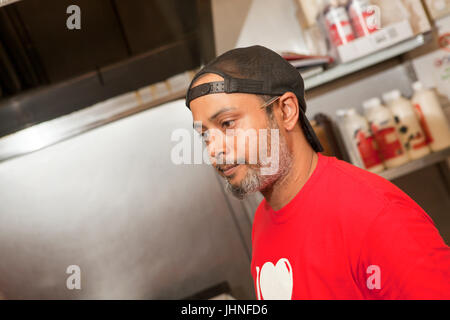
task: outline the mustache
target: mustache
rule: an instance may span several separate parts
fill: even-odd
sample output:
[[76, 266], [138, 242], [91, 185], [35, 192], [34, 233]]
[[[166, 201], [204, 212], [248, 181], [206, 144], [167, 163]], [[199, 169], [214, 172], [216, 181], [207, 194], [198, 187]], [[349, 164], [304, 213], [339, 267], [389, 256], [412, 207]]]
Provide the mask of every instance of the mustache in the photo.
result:
[[237, 159], [239, 160], [234, 160], [232, 161], [228, 160], [228, 164], [226, 161], [222, 161], [223, 164], [215, 164], [216, 169], [222, 172], [223, 172], [233, 167], [240, 165], [247, 165], [247, 161], [244, 159]]

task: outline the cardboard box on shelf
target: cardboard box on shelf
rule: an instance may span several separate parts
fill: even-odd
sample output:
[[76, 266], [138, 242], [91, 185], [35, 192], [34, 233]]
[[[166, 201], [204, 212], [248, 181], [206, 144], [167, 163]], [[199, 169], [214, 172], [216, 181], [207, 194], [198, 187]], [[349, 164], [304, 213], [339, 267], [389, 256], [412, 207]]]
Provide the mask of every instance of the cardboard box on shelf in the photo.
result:
[[305, 29], [309, 28], [315, 25], [316, 23], [316, 18], [319, 11], [319, 5], [318, 1], [308, 0], [297, 0], [295, 1], [298, 6], [297, 15], [298, 20], [302, 28]]
[[420, 0], [401, 0], [407, 11], [409, 15], [408, 19], [411, 24], [413, 31], [415, 35], [426, 32], [431, 30], [431, 25], [426, 13], [424, 6]]
[[424, 7], [422, 4], [421, 0], [371, 0], [372, 4], [380, 8], [380, 19], [382, 28], [386, 27], [392, 24], [407, 20], [410, 22], [413, 32], [416, 35], [431, 30], [431, 25], [429, 21]]
[[368, 36], [359, 38], [337, 48], [337, 52], [342, 63], [348, 62], [357, 59], [393, 45], [414, 36], [414, 33], [408, 20], [403, 20], [403, 21], [392, 24], [373, 33]]
[[338, 45], [333, 43], [332, 39], [328, 39], [330, 51], [329, 54], [337, 58], [343, 63], [351, 61], [370, 54], [393, 45], [417, 35], [422, 34], [431, 30], [431, 25], [421, 0], [392, 0], [388, 1], [382, 0], [369, 0], [371, 11], [373, 11], [371, 22], [375, 22], [379, 27], [378, 31], [357, 38], [344, 41]]
[[418, 79], [426, 88], [435, 88], [443, 100], [442, 102], [443, 106], [450, 105], [450, 47], [445, 39], [450, 33], [450, 15], [440, 19], [436, 22], [437, 36], [440, 45], [439, 49], [430, 52], [424, 55], [422, 55], [412, 60], [412, 64]]
[[447, 15], [450, 15], [450, 0], [425, 0], [425, 3], [429, 13], [432, 19], [435, 20], [439, 19]]

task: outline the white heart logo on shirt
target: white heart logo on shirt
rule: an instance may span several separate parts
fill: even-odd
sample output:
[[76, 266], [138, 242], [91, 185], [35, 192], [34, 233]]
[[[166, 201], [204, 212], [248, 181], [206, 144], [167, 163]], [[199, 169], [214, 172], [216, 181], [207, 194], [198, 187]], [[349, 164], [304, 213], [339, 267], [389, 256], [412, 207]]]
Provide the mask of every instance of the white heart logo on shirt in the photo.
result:
[[[267, 262], [263, 264], [262, 268], [256, 267], [257, 275], [257, 283], [258, 299], [273, 300], [290, 300], [292, 296], [293, 286], [293, 281], [292, 268], [290, 262], [285, 258], [281, 258], [275, 266], [272, 262]], [[261, 292], [262, 297], [259, 297], [259, 292]]]

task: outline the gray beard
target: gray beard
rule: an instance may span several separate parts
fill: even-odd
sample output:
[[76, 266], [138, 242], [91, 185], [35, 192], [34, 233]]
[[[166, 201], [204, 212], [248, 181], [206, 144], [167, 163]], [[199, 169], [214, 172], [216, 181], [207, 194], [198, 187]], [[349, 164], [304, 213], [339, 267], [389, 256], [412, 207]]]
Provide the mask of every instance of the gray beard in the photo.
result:
[[[268, 187], [273, 185], [279, 179], [287, 175], [291, 168], [293, 159], [283, 135], [280, 134], [279, 141], [279, 163], [278, 170], [276, 173], [269, 175], [262, 175], [260, 172], [261, 165], [247, 165], [248, 170], [245, 177], [244, 177], [239, 185], [232, 185], [226, 178], [226, 190], [238, 199], [243, 200], [247, 195], [264, 190]], [[270, 129], [279, 127], [275, 123], [271, 123], [271, 127], [269, 128], [268, 127], [269, 137], [268, 141], [271, 141], [270, 136]]]

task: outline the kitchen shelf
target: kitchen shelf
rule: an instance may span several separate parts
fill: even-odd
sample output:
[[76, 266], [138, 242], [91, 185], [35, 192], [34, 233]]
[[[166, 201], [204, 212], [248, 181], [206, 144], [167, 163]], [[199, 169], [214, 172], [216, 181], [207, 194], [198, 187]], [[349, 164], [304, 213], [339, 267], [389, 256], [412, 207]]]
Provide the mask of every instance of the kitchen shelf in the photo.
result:
[[403, 54], [421, 46], [427, 42], [426, 38], [424, 34], [420, 34], [410, 39], [401, 42], [397, 44], [369, 55], [347, 63], [340, 64], [325, 71], [309, 78], [305, 79], [305, 91], [327, 83], [350, 74], [397, 56]]
[[407, 163], [401, 166], [383, 171], [379, 175], [389, 180], [392, 180], [406, 175], [413, 172], [434, 164], [445, 161], [447, 157], [450, 157], [450, 147], [445, 149], [437, 152], [433, 152], [428, 155], [424, 157]]

